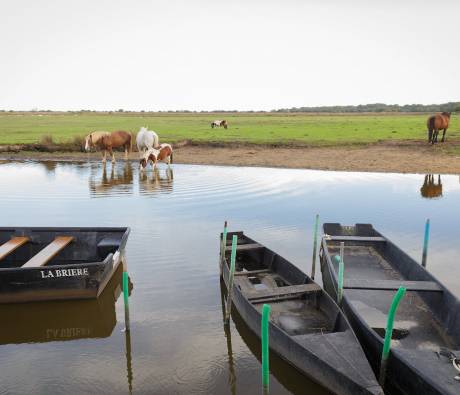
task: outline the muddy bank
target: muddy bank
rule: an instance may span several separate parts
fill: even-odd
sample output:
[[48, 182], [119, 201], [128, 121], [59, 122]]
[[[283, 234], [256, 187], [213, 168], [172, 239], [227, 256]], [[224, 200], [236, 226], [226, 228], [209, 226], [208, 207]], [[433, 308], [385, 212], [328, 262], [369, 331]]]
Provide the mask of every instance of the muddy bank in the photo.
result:
[[[329, 170], [416, 173], [437, 173], [460, 174], [460, 156], [446, 152], [450, 146], [440, 144], [434, 147], [420, 142], [388, 142], [379, 144], [351, 146], [317, 147], [281, 147], [250, 145], [198, 145], [182, 144], [175, 147], [174, 158], [175, 163], [218, 165], [299, 168]], [[77, 161], [100, 160], [100, 153], [66, 152], [38, 152], [22, 151], [16, 152], [0, 152], [0, 159], [7, 160], [60, 160]], [[130, 159], [134, 161], [138, 160], [138, 153], [134, 152], [130, 154]], [[123, 154], [117, 151], [116, 156], [118, 160], [123, 159]]]

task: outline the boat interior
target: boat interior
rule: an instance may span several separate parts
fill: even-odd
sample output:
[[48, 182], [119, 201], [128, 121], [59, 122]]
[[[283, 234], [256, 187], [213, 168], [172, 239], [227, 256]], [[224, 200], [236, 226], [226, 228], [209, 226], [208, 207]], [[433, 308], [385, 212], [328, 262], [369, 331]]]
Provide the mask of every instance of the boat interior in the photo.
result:
[[399, 286], [405, 286], [407, 291], [398, 308], [394, 324], [393, 341], [394, 346], [404, 349], [413, 349], [439, 351], [440, 347], [452, 349], [460, 349], [460, 317], [452, 316], [452, 311], [458, 311], [458, 307], [453, 309], [451, 304], [458, 304], [455, 298], [443, 287], [419, 264], [373, 229], [371, 225], [359, 224], [350, 227], [337, 224], [325, 224], [324, 229], [328, 255], [336, 276], [338, 272], [340, 249], [340, 243], [344, 242], [344, 295], [355, 310], [375, 332], [384, 337], [388, 311], [395, 293]]
[[[237, 255], [234, 281], [236, 285], [257, 310], [261, 311], [264, 303], [270, 304], [271, 308], [270, 320], [280, 328], [292, 336], [346, 331], [347, 327], [342, 317], [338, 312], [337, 308], [323, 292], [321, 288], [302, 272], [289, 262], [264, 246], [253, 241], [240, 232], [235, 232], [238, 236]], [[227, 240], [226, 254], [227, 262], [230, 262], [231, 241]]]
[[115, 253], [123, 242], [126, 242], [127, 234], [127, 228], [116, 229], [112, 228], [36, 228], [0, 228], [0, 269], [23, 268], [31, 268], [45, 266], [98, 262], [102, 261], [111, 253]]

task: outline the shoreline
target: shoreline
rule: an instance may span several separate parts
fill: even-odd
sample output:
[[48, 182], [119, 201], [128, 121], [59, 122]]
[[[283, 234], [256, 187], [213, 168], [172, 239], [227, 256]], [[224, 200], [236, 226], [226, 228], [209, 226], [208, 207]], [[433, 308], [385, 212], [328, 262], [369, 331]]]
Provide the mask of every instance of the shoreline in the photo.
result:
[[[179, 144], [174, 147], [174, 163], [186, 164], [236, 166], [271, 167], [301, 169], [395, 173], [442, 174], [460, 174], [460, 156], [446, 152], [452, 145], [445, 146], [440, 144], [433, 147], [425, 143], [409, 141], [388, 142], [365, 145], [321, 146], [267, 146], [248, 144], [213, 145], [207, 144]], [[0, 160], [7, 161], [35, 160], [46, 161], [74, 161], [81, 162], [101, 160], [101, 153], [21, 151], [17, 152], [0, 152]], [[129, 156], [130, 161], [138, 161], [138, 152], [131, 152]], [[116, 151], [115, 156], [118, 162], [124, 160], [124, 154]]]

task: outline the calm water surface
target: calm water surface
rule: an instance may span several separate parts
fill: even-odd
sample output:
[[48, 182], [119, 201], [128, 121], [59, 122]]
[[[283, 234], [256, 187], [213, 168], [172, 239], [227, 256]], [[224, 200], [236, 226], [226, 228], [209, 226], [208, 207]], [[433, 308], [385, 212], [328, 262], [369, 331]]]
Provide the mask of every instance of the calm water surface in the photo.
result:
[[[229, 333], [224, 331], [218, 268], [218, 235], [225, 219], [229, 220], [231, 230], [241, 230], [309, 272], [311, 262], [313, 221], [316, 213], [320, 214], [322, 222], [371, 223], [415, 258], [420, 261], [425, 218], [431, 218], [432, 229], [428, 268], [460, 297], [460, 231], [460, 185], [458, 176], [441, 176], [442, 189], [438, 185], [438, 175], [429, 181], [422, 175], [355, 173], [296, 170], [175, 165], [172, 172], [165, 168], [139, 176], [136, 165], [121, 162], [112, 167], [109, 163], [105, 171], [99, 163], [72, 163], [44, 162], [0, 163], [0, 209], [2, 226], [130, 226], [132, 230], [127, 247], [128, 266], [133, 288], [130, 300], [131, 336], [124, 332], [124, 310], [117, 277], [99, 301], [0, 307], [0, 394], [49, 393], [203, 393], [260, 393], [260, 347], [257, 339], [235, 313]], [[325, 391], [304, 378], [278, 358], [271, 359], [271, 394], [302, 393], [321, 394]]]

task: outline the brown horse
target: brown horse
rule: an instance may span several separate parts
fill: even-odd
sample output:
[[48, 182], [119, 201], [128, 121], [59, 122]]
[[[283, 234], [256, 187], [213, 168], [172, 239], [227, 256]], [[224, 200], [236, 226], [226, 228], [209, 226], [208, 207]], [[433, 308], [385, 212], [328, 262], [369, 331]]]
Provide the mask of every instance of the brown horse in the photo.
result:
[[128, 160], [128, 152], [130, 152], [132, 148], [132, 137], [130, 133], [125, 131], [115, 131], [111, 133], [107, 132], [94, 132], [90, 134], [86, 137], [86, 142], [85, 149], [88, 151], [92, 145], [93, 146], [103, 151], [103, 157], [102, 162], [105, 163], [106, 159], [107, 151], [109, 152], [112, 158], [112, 163], [115, 163], [115, 157], [113, 152], [113, 148], [124, 148], [125, 152], [125, 159]]
[[445, 136], [447, 128], [448, 128], [451, 114], [450, 112], [443, 112], [440, 114], [436, 114], [429, 117], [427, 121], [428, 135], [428, 142], [431, 142], [432, 144], [437, 143], [438, 135], [440, 129], [443, 129], [443, 136], [441, 141], [444, 142], [445, 140]]
[[427, 174], [424, 179], [424, 183], [420, 189], [420, 190], [422, 197], [430, 199], [442, 196], [442, 192], [443, 188], [440, 175], [438, 175], [438, 177], [437, 184], [434, 179], [434, 175], [430, 174]]

